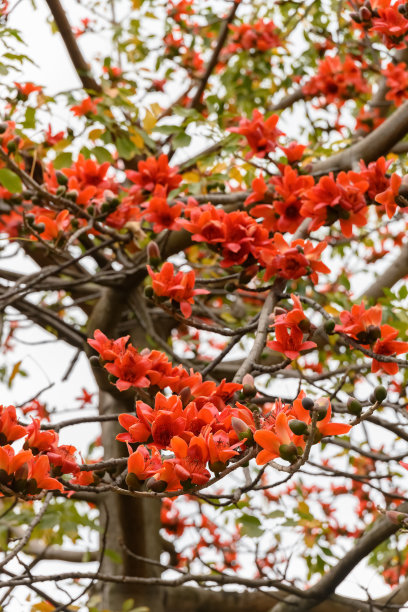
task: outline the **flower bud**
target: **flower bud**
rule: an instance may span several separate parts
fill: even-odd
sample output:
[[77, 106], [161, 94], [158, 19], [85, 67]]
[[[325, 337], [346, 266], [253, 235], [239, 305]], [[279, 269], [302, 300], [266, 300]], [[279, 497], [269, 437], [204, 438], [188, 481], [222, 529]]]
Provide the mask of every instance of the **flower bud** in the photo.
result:
[[359, 401], [352, 397], [350, 397], [347, 402], [347, 409], [349, 413], [355, 415], [355, 416], [359, 416], [362, 410], [362, 407]]
[[289, 421], [289, 427], [294, 434], [297, 435], [302, 435], [306, 432], [307, 428], [307, 424], [302, 421], [295, 419], [293, 419]]
[[57, 196], [62, 196], [64, 195], [66, 191], [66, 187], [61, 185], [57, 188], [56, 193]]
[[242, 394], [243, 392], [244, 397], [252, 397], [256, 395], [256, 389], [254, 385], [254, 381], [253, 377], [249, 374], [245, 374], [242, 381], [243, 385]]
[[66, 193], [66, 197], [74, 202], [77, 200], [78, 195], [79, 195], [77, 190], [71, 190]]
[[58, 183], [61, 186], [66, 186], [68, 183], [68, 178], [65, 174], [60, 171], [56, 171], [55, 175]]
[[289, 444], [284, 444], [280, 445], [279, 450], [280, 457], [292, 463], [297, 460], [297, 449], [296, 445], [292, 442]]
[[362, 21], [371, 21], [372, 15], [371, 11], [366, 6], [362, 6], [359, 11], [359, 17], [360, 17]]
[[386, 399], [387, 395], [387, 391], [385, 387], [381, 385], [378, 385], [374, 390], [374, 397], [376, 401], [381, 403], [382, 402]]
[[161, 257], [160, 250], [158, 245], [155, 241], [151, 241], [147, 246], [147, 255], [148, 263], [154, 266], [157, 266], [161, 261]]
[[133, 491], [138, 489], [140, 485], [140, 481], [139, 480], [135, 474], [131, 472], [127, 474], [126, 479], [126, 483], [129, 489]]
[[324, 324], [324, 329], [327, 334], [332, 334], [335, 328], [335, 321], [332, 319], [328, 319], [330, 320], [326, 320]]
[[315, 409], [317, 410], [318, 414], [317, 421], [321, 421], [322, 420], [326, 417], [329, 405], [329, 400], [326, 398], [319, 398], [315, 403]]
[[1, 122], [0, 125], [0, 134], [4, 134], [6, 131], [8, 127], [8, 124], [5, 122]]
[[153, 286], [148, 286], [144, 288], [144, 293], [147, 298], [152, 299], [154, 295], [154, 291], [152, 287]]
[[314, 400], [308, 397], [304, 397], [302, 400], [302, 407], [306, 410], [312, 410], [315, 404]]
[[408, 519], [408, 514], [403, 513], [396, 511], [390, 510], [392, 511], [386, 511], [385, 515], [391, 522], [397, 525], [401, 525], [407, 521]]

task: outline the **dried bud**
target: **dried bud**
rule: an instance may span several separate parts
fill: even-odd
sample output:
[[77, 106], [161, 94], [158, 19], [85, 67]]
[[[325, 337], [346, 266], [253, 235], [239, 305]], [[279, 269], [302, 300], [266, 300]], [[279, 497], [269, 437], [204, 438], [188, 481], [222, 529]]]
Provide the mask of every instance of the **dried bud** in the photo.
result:
[[362, 6], [359, 10], [359, 16], [361, 20], [361, 21], [366, 22], [371, 21], [372, 15], [372, 11], [371, 13], [370, 9], [365, 6]]
[[191, 391], [190, 387], [187, 386], [182, 389], [179, 395], [180, 398], [182, 402], [183, 407], [185, 407], [189, 402], [191, 398]]
[[160, 493], [165, 491], [167, 487], [167, 482], [163, 480], [158, 480], [153, 477], [150, 477], [146, 482], [146, 488], [156, 493]]
[[132, 490], [136, 490], [138, 489], [140, 485], [140, 481], [139, 480], [135, 474], [131, 472], [127, 474], [126, 479], [126, 483], [129, 489]]

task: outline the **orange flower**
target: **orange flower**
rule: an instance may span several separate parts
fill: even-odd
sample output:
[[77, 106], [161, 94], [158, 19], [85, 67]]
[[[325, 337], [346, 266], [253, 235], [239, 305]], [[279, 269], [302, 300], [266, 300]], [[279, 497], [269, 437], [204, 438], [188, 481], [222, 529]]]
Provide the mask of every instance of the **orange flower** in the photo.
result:
[[0, 405], [0, 445], [2, 445], [10, 443], [25, 436], [27, 432], [25, 427], [18, 424], [15, 407], [11, 405], [6, 407]]
[[316, 343], [309, 341], [303, 342], [303, 332], [295, 325], [290, 328], [290, 334], [286, 325], [276, 325], [275, 330], [276, 340], [267, 342], [267, 345], [271, 350], [279, 352], [291, 359], [295, 359], [300, 356], [301, 351], [307, 350], [317, 347]]
[[95, 98], [93, 99], [89, 96], [77, 105], [72, 106], [70, 109], [75, 116], [92, 115], [96, 115], [98, 111], [97, 104], [102, 101], [102, 98]]
[[375, 200], [380, 204], [384, 205], [388, 218], [392, 218], [397, 208], [396, 198], [399, 193], [399, 189], [401, 185], [402, 179], [400, 176], [395, 173], [391, 176], [390, 186], [384, 191], [376, 195]]
[[[395, 339], [398, 335], [398, 330], [389, 325], [381, 325], [381, 337], [376, 342], [373, 348], [373, 352], [380, 355], [388, 356], [392, 356], [408, 352], [408, 342], [395, 341]], [[374, 373], [381, 370], [391, 375], [393, 375], [397, 373], [399, 369], [398, 364], [390, 362], [381, 362], [373, 358], [371, 371]]]
[[166, 154], [161, 154], [158, 159], [150, 157], [145, 160], [138, 163], [138, 171], [132, 170], [125, 171], [127, 178], [138, 187], [141, 191], [154, 192], [158, 185], [162, 186], [165, 190], [165, 195], [177, 188], [182, 180], [182, 176], [178, 174], [178, 167], [170, 167], [168, 163], [168, 158]]
[[49, 474], [50, 470], [50, 465], [48, 457], [45, 455], [41, 455], [33, 458], [29, 466], [29, 479], [35, 480], [34, 485], [38, 492], [42, 489], [63, 491], [63, 485], [59, 481], [54, 478], [51, 478]]
[[246, 160], [254, 156], [263, 158], [269, 153], [275, 151], [279, 136], [284, 135], [276, 126], [279, 119], [279, 115], [272, 115], [265, 120], [263, 115], [257, 109], [253, 109], [252, 120], [244, 118], [240, 120], [238, 127], [234, 128], [229, 128], [228, 131], [240, 134], [246, 137], [248, 143], [252, 151], [246, 154]]
[[150, 266], [147, 267], [148, 272], [152, 279], [152, 286], [155, 293], [159, 298], [163, 296], [180, 303], [180, 308], [183, 315], [187, 318], [191, 316], [192, 311], [191, 304], [194, 303], [194, 296], [210, 293], [205, 289], [194, 289], [195, 279], [195, 272], [192, 270], [186, 273], [180, 271], [174, 275], [174, 268], [172, 263], [165, 262], [160, 272], [154, 273]]
[[294, 435], [289, 428], [287, 416], [284, 412], [280, 412], [277, 417], [275, 423], [275, 433], [270, 430], [259, 430], [255, 432], [254, 437], [257, 444], [263, 448], [263, 450], [259, 452], [256, 458], [256, 463], [259, 465], [263, 465], [280, 456], [281, 446], [284, 445], [289, 445], [292, 443]]

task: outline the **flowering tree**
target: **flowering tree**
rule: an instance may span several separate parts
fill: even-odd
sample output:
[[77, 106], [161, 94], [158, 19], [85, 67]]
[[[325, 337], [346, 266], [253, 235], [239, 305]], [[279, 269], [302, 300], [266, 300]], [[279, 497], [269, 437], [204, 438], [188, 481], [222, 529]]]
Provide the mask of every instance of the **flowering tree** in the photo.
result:
[[[407, 552], [408, 501], [402, 479], [407, 448], [407, 302], [408, 248], [404, 240], [407, 228], [408, 176], [404, 174], [408, 127], [408, 7], [403, 0], [351, 0], [329, 4], [311, 1], [92, 0], [72, 2], [75, 14], [65, 12], [60, 0], [45, 0], [53, 33], [62, 39], [78, 77], [78, 89], [51, 95], [42, 85], [18, 80], [18, 69], [30, 61], [14, 20], [21, 2], [1, 0], [2, 92], [0, 135], [0, 192], [2, 355], [1, 379], [14, 391], [25, 373], [12, 357], [33, 327], [77, 351], [63, 378], [72, 376], [81, 353], [86, 355], [93, 373], [78, 399], [85, 412], [69, 416], [64, 398], [52, 413], [40, 391], [22, 404], [0, 406], [0, 605], [16, 611], [15, 591], [29, 593], [31, 610], [151, 610], [155, 612], [215, 610], [290, 612], [294, 610], [397, 610], [408, 601]], [[374, 569], [385, 596], [356, 599], [335, 594], [362, 559]], [[89, 424], [100, 423], [102, 435], [79, 454], [77, 437], [86, 437]], [[99, 57], [84, 57], [87, 36], [101, 37]], [[77, 433], [64, 445], [58, 436], [73, 425]], [[66, 561], [63, 570], [53, 568], [50, 559]], [[64, 127], [54, 125], [58, 113], [66, 119]]]

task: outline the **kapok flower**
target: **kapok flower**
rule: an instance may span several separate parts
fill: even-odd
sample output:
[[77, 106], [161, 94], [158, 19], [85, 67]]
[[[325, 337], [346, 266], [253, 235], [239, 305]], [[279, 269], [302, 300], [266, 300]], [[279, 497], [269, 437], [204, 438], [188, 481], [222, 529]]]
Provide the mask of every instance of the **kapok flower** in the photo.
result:
[[295, 359], [299, 357], [301, 351], [308, 350], [317, 347], [316, 343], [309, 341], [303, 341], [303, 332], [296, 325], [290, 328], [290, 330], [284, 325], [276, 325], [275, 330], [276, 340], [267, 342], [267, 345], [271, 350], [279, 352], [291, 359]]
[[63, 491], [63, 485], [57, 480], [49, 476], [50, 470], [50, 463], [47, 455], [39, 455], [41, 456], [33, 457], [29, 465], [29, 472], [28, 477], [30, 490], [31, 493], [38, 493], [42, 489]]
[[170, 167], [168, 163], [168, 158], [166, 154], [161, 154], [158, 159], [150, 157], [138, 163], [138, 170], [129, 170], [125, 172], [128, 179], [143, 191], [154, 192], [158, 185], [162, 186], [165, 190], [165, 195], [178, 187], [182, 180], [182, 176], [178, 172], [178, 167]]
[[138, 387], [150, 387], [150, 382], [146, 375], [151, 367], [151, 362], [148, 357], [139, 353], [131, 344], [125, 351], [117, 356], [113, 362], [105, 365], [109, 373], [118, 378], [115, 384], [120, 391], [128, 390], [131, 386]]
[[402, 179], [398, 174], [394, 173], [391, 177], [390, 186], [384, 191], [376, 195], [375, 200], [380, 204], [384, 205], [388, 218], [392, 218], [397, 208], [397, 204], [396, 199], [399, 193], [399, 189], [401, 185]]
[[[256, 463], [259, 465], [263, 465], [276, 458], [281, 456], [282, 445], [288, 446], [292, 444], [294, 435], [289, 428], [287, 416], [284, 412], [280, 412], [277, 417], [275, 423], [275, 433], [271, 430], [259, 430], [255, 432], [254, 437], [256, 443], [263, 448], [258, 454], [256, 458]], [[294, 458], [296, 455], [296, 447], [294, 447]]]
[[88, 343], [94, 350], [100, 354], [101, 358], [107, 361], [112, 361], [125, 352], [125, 348], [130, 336], [128, 335], [115, 340], [109, 340], [98, 328], [94, 333], [94, 339], [88, 339]]
[[191, 317], [192, 311], [191, 303], [194, 304], [194, 296], [199, 295], [207, 294], [209, 290], [203, 289], [194, 289], [195, 281], [195, 272], [192, 270], [186, 273], [180, 271], [174, 275], [174, 268], [173, 264], [169, 262], [165, 262], [160, 272], [154, 273], [150, 266], [147, 266], [148, 273], [152, 279], [152, 285], [154, 293], [160, 297], [166, 297], [179, 303], [182, 314], [187, 318]]
[[[408, 352], [408, 342], [396, 341], [395, 339], [398, 335], [398, 330], [389, 325], [381, 325], [381, 337], [376, 342], [373, 348], [373, 352], [379, 355], [390, 356], [397, 355]], [[383, 362], [373, 359], [371, 371], [374, 373], [381, 370], [391, 375], [393, 375], [397, 373], [399, 369], [398, 364], [391, 362]]]
[[92, 115], [96, 115], [98, 111], [97, 104], [102, 101], [102, 98], [95, 98], [93, 99], [89, 96], [77, 105], [72, 106], [70, 109], [75, 116]]
[[176, 436], [171, 439], [171, 447], [176, 457], [169, 461], [174, 464], [174, 470], [182, 483], [190, 479], [193, 484], [201, 485], [206, 483], [210, 479], [210, 474], [205, 466], [208, 458], [208, 451], [206, 443], [202, 436], [196, 436], [192, 437], [188, 445], [182, 438]]
[[0, 405], [0, 445], [3, 446], [23, 437], [26, 435], [26, 428], [18, 423], [15, 407], [11, 405], [7, 407]]
[[244, 156], [249, 159], [255, 155], [262, 158], [269, 153], [275, 151], [278, 143], [279, 136], [284, 135], [276, 126], [279, 119], [279, 115], [272, 115], [265, 120], [263, 115], [256, 109], [253, 110], [252, 120], [242, 118], [239, 123], [238, 127], [229, 129], [228, 131], [240, 134], [246, 137], [249, 146], [252, 150]]
[[[351, 425], [340, 423], [331, 423], [332, 410], [330, 401], [326, 398], [320, 398], [316, 403], [323, 409], [327, 410], [325, 417], [321, 420], [317, 421], [317, 428], [322, 437], [336, 435], [343, 435], [349, 432], [351, 428]], [[296, 419], [302, 421], [308, 425], [310, 424], [312, 420], [311, 411], [305, 410], [302, 405], [302, 400], [306, 394], [302, 391], [293, 403], [293, 407], [290, 414]]]

